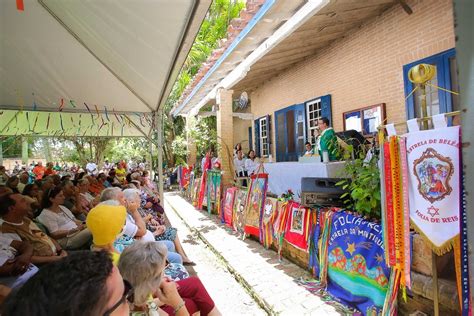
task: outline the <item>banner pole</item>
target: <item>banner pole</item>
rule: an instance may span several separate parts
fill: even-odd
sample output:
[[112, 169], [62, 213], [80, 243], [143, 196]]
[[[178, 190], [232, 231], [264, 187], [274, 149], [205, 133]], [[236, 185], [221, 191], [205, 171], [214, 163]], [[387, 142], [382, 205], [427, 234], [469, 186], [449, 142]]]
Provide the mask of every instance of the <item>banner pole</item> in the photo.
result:
[[434, 316], [439, 316], [439, 295], [438, 284], [437, 263], [437, 255], [433, 251], [431, 252], [432, 256], [432, 263], [433, 283], [433, 290], [434, 310]]

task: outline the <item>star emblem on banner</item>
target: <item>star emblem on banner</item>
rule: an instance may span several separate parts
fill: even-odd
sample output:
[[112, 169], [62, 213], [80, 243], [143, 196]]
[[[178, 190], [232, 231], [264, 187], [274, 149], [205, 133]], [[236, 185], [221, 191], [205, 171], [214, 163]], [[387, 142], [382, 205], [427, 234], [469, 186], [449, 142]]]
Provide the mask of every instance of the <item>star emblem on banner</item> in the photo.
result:
[[435, 208], [433, 205], [427, 209], [427, 213], [433, 217], [441, 215], [439, 213], [439, 208]]
[[375, 258], [378, 263], [382, 263], [384, 261], [384, 257], [380, 254], [376, 254], [376, 257]]
[[345, 250], [350, 253], [351, 257], [356, 250], [355, 243], [350, 243], [346, 245], [349, 247]]

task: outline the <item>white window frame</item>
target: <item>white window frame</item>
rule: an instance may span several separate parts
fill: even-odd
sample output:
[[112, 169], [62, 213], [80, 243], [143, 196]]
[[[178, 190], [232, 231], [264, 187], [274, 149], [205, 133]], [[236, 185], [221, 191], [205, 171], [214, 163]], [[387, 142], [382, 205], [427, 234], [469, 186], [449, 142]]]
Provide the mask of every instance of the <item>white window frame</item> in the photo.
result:
[[[318, 125], [317, 124], [318, 120], [322, 117], [322, 106], [321, 98], [319, 98], [306, 102], [306, 117], [307, 135], [308, 141], [309, 141], [314, 145], [316, 144], [316, 140], [312, 138], [312, 132], [313, 130], [317, 130]], [[318, 104], [319, 102], [319, 109], [311, 111], [310, 110], [310, 106], [313, 105]], [[316, 115], [313, 119], [310, 119], [310, 113], [313, 113], [318, 114], [319, 112], [319, 116]], [[314, 121], [317, 123], [313, 126], [310, 126], [312, 121]]]
[[269, 147], [267, 131], [267, 126], [268, 122], [267, 121], [267, 117], [263, 117], [259, 119], [259, 133], [260, 153], [260, 157], [268, 157], [269, 155]]

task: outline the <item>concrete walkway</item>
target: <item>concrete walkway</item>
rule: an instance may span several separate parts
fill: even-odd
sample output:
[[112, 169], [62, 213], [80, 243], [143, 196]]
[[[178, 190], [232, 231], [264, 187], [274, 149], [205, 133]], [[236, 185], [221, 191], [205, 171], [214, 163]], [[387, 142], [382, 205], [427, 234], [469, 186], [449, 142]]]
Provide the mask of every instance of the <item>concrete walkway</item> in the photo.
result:
[[[293, 281], [299, 278], [312, 278], [307, 271], [284, 259], [280, 262], [275, 251], [264, 249], [259, 243], [249, 239], [244, 241], [238, 238], [234, 232], [219, 222], [215, 216], [210, 216], [205, 212], [198, 211], [177, 193], [166, 193], [165, 198], [165, 209], [169, 217], [174, 215], [169, 211], [173, 210], [190, 229], [219, 257], [236, 279], [240, 282], [267, 313], [273, 315], [340, 315], [333, 306], [327, 304], [319, 297], [310, 293]], [[198, 260], [194, 261], [199, 265], [201, 264]], [[236, 314], [244, 315], [236, 311]], [[175, 222], [170, 218], [171, 223]]]

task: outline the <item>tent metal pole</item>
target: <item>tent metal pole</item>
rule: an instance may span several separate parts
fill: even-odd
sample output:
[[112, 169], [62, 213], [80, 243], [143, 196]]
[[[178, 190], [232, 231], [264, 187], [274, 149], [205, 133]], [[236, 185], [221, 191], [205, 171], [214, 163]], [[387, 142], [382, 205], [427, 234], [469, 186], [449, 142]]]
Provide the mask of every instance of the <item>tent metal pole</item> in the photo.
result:
[[24, 136], [22, 138], [22, 163], [26, 166], [28, 166], [28, 138]]
[[164, 206], [164, 202], [163, 171], [163, 134], [162, 125], [163, 111], [160, 107], [157, 111], [157, 115], [155, 115], [155, 127], [157, 135], [157, 158], [158, 184], [161, 205]]

